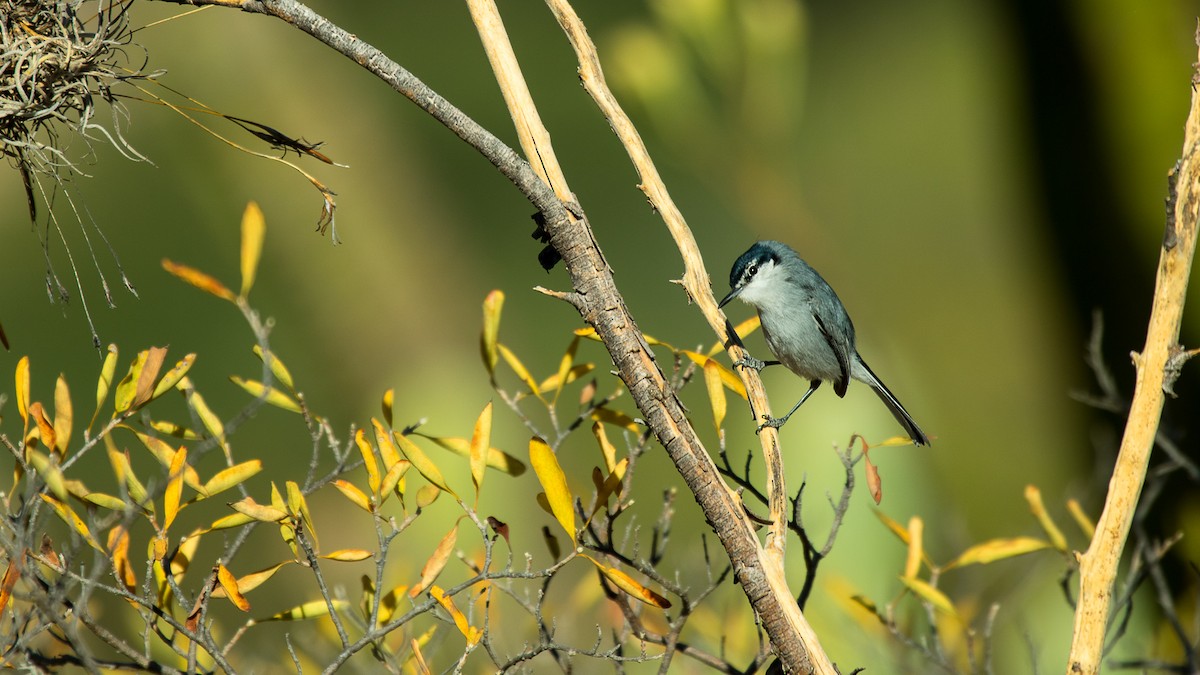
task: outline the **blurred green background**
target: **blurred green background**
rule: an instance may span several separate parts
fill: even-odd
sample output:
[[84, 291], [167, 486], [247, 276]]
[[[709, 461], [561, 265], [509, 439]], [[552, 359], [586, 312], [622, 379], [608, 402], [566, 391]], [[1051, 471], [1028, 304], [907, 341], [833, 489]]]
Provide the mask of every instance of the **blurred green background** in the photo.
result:
[[[1106, 317], [1105, 356], [1128, 393], [1132, 378], [1127, 355], [1142, 344], [1162, 230], [1167, 171], [1178, 158], [1190, 92], [1198, 2], [1061, 2], [620, 0], [576, 5], [599, 48], [609, 81], [633, 118], [700, 244], [719, 297], [734, 259], [758, 238], [788, 241], [832, 283], [855, 319], [861, 352], [936, 441], [931, 448], [881, 449], [872, 455], [884, 474], [883, 512], [900, 522], [922, 516], [930, 555], [941, 563], [983, 538], [1040, 533], [1021, 495], [1035, 483], [1076, 549], [1087, 544], [1067, 518], [1064, 501], [1075, 497], [1096, 517], [1120, 432], [1120, 421], [1081, 406], [1070, 394], [1095, 388], [1082, 359], [1094, 309]], [[77, 406], [87, 411], [98, 367], [83, 312], [85, 300], [103, 341], [121, 346], [122, 362], [149, 345], [170, 345], [172, 357], [199, 352], [192, 378], [219, 414], [230, 418], [247, 399], [226, 377], [258, 375], [250, 334], [233, 309], [170, 278], [159, 266], [163, 256], [198, 267], [236, 287], [239, 217], [248, 199], [260, 202], [270, 228], [253, 304], [276, 322], [271, 341], [315, 409], [340, 430], [369, 421], [385, 388], [395, 387], [397, 426], [425, 418], [429, 434], [465, 436], [492, 393], [478, 357], [479, 304], [493, 287], [508, 294], [501, 336], [540, 378], [552, 373], [579, 319], [569, 307], [529, 290], [568, 286], [561, 268], [545, 273], [537, 264], [530, 205], [477, 153], [363, 70], [277, 20], [214, 8], [134, 34], [162, 81], [215, 108], [316, 142], [347, 170], [303, 162], [337, 193], [339, 246], [313, 232], [321, 201], [303, 178], [280, 165], [233, 151], [166, 109], [129, 101], [128, 140], [154, 163], [129, 163], [101, 142], [69, 191], [110, 240], [141, 299], [125, 294], [109, 254], [96, 251], [118, 307], [107, 308], [79, 226], [57, 208], [82, 285], [67, 305], [46, 302], [45, 265], [15, 170], [0, 186], [6, 217], [0, 248], [0, 316], [13, 350], [0, 355], [0, 373], [31, 356], [36, 398], [49, 399], [59, 370], [71, 381]], [[714, 337], [676, 284], [682, 264], [659, 218], [648, 208], [626, 156], [576, 79], [574, 55], [542, 3], [504, 2], [500, 8], [561, 161], [642, 331], [679, 346], [711, 345]], [[318, 1], [312, 7], [395, 59], [511, 145], [516, 138], [464, 3], [430, 0], [384, 3]], [[924, 672], [845, 599], [856, 592], [883, 603], [898, 593], [904, 550], [870, 513], [870, 498], [860, 490], [808, 612], [836, 662], [874, 672]], [[942, 587], [973, 616], [999, 601], [997, 673], [1062, 668], [1073, 617], [1058, 588], [1063, 561], [1046, 553], [945, 576]], [[806, 512], [819, 533], [828, 518], [824, 495], [840, 490], [840, 466], [829, 448], [859, 431], [875, 442], [899, 432], [873, 395], [857, 384], [843, 401], [822, 390], [783, 432], [791, 486], [808, 479]], [[275, 480], [302, 479], [309, 455], [307, 437], [293, 416], [267, 408], [234, 439], [240, 457], [262, 456]], [[493, 475], [482, 508], [507, 521], [551, 522], [532, 506], [535, 480]], [[1196, 493], [1180, 481], [1154, 524], [1164, 536], [1196, 522]], [[707, 529], [684, 493], [672, 544], [682, 556]], [[1185, 373], [1167, 413], [1169, 431], [1195, 418], [1195, 379]], [[528, 431], [498, 406], [495, 445], [524, 458]], [[766, 371], [765, 378], [776, 411], [791, 405], [808, 384], [785, 372]], [[1147, 608], [1116, 655], [1153, 654], [1157, 628]], [[581, 491], [598, 454], [582, 436], [562, 462]], [[727, 439], [735, 457], [757, 447], [747, 413], [734, 405]], [[450, 523], [449, 508], [397, 569], [411, 577]], [[329, 515], [325, 548], [363, 544], [370, 525], [341, 527], [343, 515]], [[750, 619], [733, 588], [726, 632], [752, 643]], [[184, 10], [167, 3], [135, 3], [133, 24], [140, 27]], [[580, 357], [597, 363], [602, 393], [612, 387], [606, 354], [589, 342]], [[702, 386], [685, 396], [700, 429], [712, 438]], [[69, 258], [52, 232], [49, 259], [69, 283]], [[643, 525], [656, 518], [659, 483], [645, 486]], [[542, 551], [536, 527], [524, 527], [514, 548]], [[1200, 324], [1190, 315], [1181, 342], [1195, 345]], [[246, 134], [213, 122], [214, 129], [254, 148]], [[652, 476], [673, 476], [660, 452]], [[1182, 559], [1195, 559], [1196, 544], [1184, 538]], [[729, 311], [736, 323], [751, 311], [739, 304]], [[353, 592], [360, 569], [341, 580]], [[345, 503], [326, 494], [330, 514]]]

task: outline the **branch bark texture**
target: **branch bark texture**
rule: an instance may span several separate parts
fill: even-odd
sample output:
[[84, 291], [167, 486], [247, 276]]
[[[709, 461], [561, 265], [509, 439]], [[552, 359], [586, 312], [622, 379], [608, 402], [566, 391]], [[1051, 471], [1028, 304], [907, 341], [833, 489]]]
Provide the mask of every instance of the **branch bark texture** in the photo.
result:
[[1074, 633], [1066, 673], [1090, 675], [1100, 672], [1115, 577], [1144, 481], [1165, 398], [1185, 356], [1178, 342], [1187, 288], [1196, 245], [1197, 224], [1200, 219], [1200, 99], [1194, 75], [1190, 113], [1186, 123], [1182, 157], [1173, 174], [1174, 193], [1159, 262], [1151, 317], [1143, 350], [1132, 355], [1136, 371], [1136, 384], [1128, 419], [1109, 488], [1105, 506], [1089, 548], [1080, 558], [1080, 593], [1075, 616]]

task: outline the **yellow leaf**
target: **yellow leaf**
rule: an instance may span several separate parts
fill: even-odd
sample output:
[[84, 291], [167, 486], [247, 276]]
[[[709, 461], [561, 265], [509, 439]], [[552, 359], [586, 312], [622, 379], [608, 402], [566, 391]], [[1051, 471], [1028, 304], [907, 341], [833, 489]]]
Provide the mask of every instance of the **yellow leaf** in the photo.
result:
[[490, 377], [494, 380], [495, 367], [498, 361], [497, 342], [500, 319], [504, 300], [503, 291], [493, 290], [486, 297], [483, 304], [483, 325], [481, 337], [481, 351], [483, 360]]
[[607, 437], [603, 424], [598, 421], [593, 423], [592, 427], [592, 431], [600, 447], [604, 460], [606, 471], [612, 473], [616, 465], [616, 449]]
[[546, 494], [547, 499], [555, 517], [566, 532], [573, 544], [576, 540], [574, 498], [567, 484], [565, 476], [554, 452], [542, 439], [535, 437], [530, 440], [530, 459], [535, 473]]
[[162, 261], [163, 268], [169, 273], [201, 290], [221, 299], [234, 302], [237, 298], [230, 290], [214, 278], [209, 275], [189, 266], [176, 263], [164, 257]]
[[237, 608], [244, 612], [249, 611], [251, 605], [239, 590], [237, 581], [227, 568], [223, 564], [217, 563], [217, 579], [223, 592]]
[[576, 355], [580, 339], [577, 335], [572, 340], [560, 361], [559, 369], [553, 379], [553, 385], [548, 382], [542, 384], [542, 390], [545, 391], [553, 387], [555, 391], [555, 397], [556, 401], [561, 392], [562, 388], [568, 381], [568, 375], [571, 371]]
[[490, 401], [485, 407], [476, 421], [470, 445], [470, 467], [472, 479], [477, 497], [481, 489], [486, 469], [487, 451], [490, 447], [490, 441], [492, 422], [492, 405]]
[[45, 494], [40, 494], [41, 498], [51, 506], [63, 521], [77, 533], [91, 546], [102, 553], [107, 554], [108, 552], [97, 542], [84, 522], [66, 503], [61, 502], [50, 496]]
[[150, 401], [155, 391], [154, 385], [160, 371], [167, 352], [167, 348], [152, 347], [144, 352], [145, 354], [140, 370], [136, 378], [133, 400], [129, 408], [134, 409], [138, 408]]
[[402, 497], [404, 492], [404, 485], [403, 480], [404, 476], [411, 464], [408, 460], [401, 459], [396, 462], [388, 471], [383, 478], [381, 488], [381, 501], [386, 500], [389, 494], [394, 491], [397, 495]]
[[338, 489], [346, 498], [366, 512], [371, 513], [373, 510], [371, 506], [370, 500], [365, 493], [355, 486], [347, 481], [342, 479], [338, 479], [333, 482], [334, 487]]
[[55, 415], [53, 425], [54, 432], [56, 439], [56, 446], [60, 454], [65, 455], [72, 430], [73, 422], [73, 410], [70, 398], [68, 385], [64, 376], [60, 374], [56, 382], [55, 393]]
[[705, 367], [708, 362], [714, 362], [722, 383], [725, 387], [742, 398], [748, 400], [745, 387], [739, 376], [720, 363], [714, 361], [708, 356], [695, 352], [683, 349], [682, 353], [699, 366]]
[[108, 549], [111, 553], [112, 564], [115, 575], [128, 591], [134, 592], [137, 585], [137, 579], [129, 555], [130, 538], [127, 528], [123, 525], [117, 525], [110, 530], [107, 542]]
[[415, 443], [397, 432], [392, 432], [404, 455], [427, 481], [458, 499], [457, 495], [447, 484], [438, 468]]
[[88, 426], [89, 431], [97, 418], [111, 388], [114, 376], [118, 358], [118, 347], [114, 344], [109, 344], [107, 351], [102, 367], [101, 373], [97, 383], [96, 410]]
[[442, 539], [422, 568], [420, 582], [408, 591], [409, 598], [416, 598], [434, 581], [444, 568], [453, 550], [457, 535], [457, 522]]
[[640, 433], [641, 429], [637, 422], [632, 418], [622, 412], [603, 407], [594, 410], [591, 414], [592, 419], [614, 425], [628, 430], [635, 433]]
[[716, 430], [720, 433], [726, 414], [727, 406], [724, 387], [721, 379], [720, 364], [710, 358], [703, 365], [704, 377], [710, 400], [711, 407]]
[[451, 616], [456, 626], [467, 640], [469, 646], [476, 644], [483, 634], [477, 629], [471, 626], [465, 616], [455, 605], [452, 598], [446, 595], [440, 587], [433, 585], [430, 590], [430, 595], [434, 597]]
[[296, 413], [301, 413], [302, 409], [298, 402], [289, 395], [278, 389], [266, 386], [255, 380], [247, 380], [237, 376], [229, 376], [230, 381], [242, 388], [248, 393], [256, 398], [261, 398], [267, 403], [276, 407]]
[[207, 531], [214, 531], [241, 526], [259, 519], [246, 514], [240, 513], [231, 514], [218, 519], [211, 524]]
[[389, 432], [377, 419], [372, 418], [372, 424], [375, 434], [375, 438], [383, 464], [384, 470], [389, 472], [400, 460], [400, 456], [396, 449]]
[[602, 342], [601, 338], [598, 335], [593, 327], [587, 326], [588, 327], [578, 328], [573, 331], [574, 335], [597, 342]]
[[89, 492], [81, 497], [84, 500], [95, 505], [115, 511], [123, 511], [131, 506], [119, 498], [111, 495], [97, 492]]
[[368, 486], [372, 493], [376, 498], [380, 498], [380, 491], [381, 483], [379, 470], [373, 447], [367, 438], [365, 430], [360, 428], [356, 431], [355, 440], [364, 461], [364, 466], [367, 472], [368, 478]]
[[262, 468], [262, 461], [255, 459], [222, 470], [205, 483], [201, 492], [204, 496], [209, 497], [239, 484], [260, 472]]
[[27, 459], [37, 475], [42, 479], [53, 494], [60, 500], [65, 502], [68, 498], [68, 492], [62, 472], [57, 461], [36, 450], [29, 450]]
[[901, 577], [901, 582], [923, 600], [927, 602], [937, 609], [951, 616], [958, 617], [957, 613], [950, 599], [942, 592], [921, 579]]
[[425, 485], [418, 490], [416, 499], [418, 508], [423, 509], [435, 502], [443, 491], [435, 485]]
[[[267, 581], [280, 569], [284, 566], [293, 562], [289, 560], [277, 564], [262, 570], [242, 576], [236, 580], [236, 588], [239, 593], [243, 594], [248, 593]], [[226, 597], [226, 593], [223, 588], [214, 589], [213, 596], [218, 597]]]
[[199, 440], [200, 436], [193, 431], [174, 422], [162, 420], [150, 421], [150, 427], [162, 434], [174, 437], [183, 440]]
[[104, 440], [108, 456], [118, 483], [124, 485], [135, 504], [142, 505], [152, 508], [152, 503], [148, 503], [146, 491], [131, 469], [128, 454], [117, 449], [111, 435], [105, 435]]
[[[734, 331], [740, 338], [744, 338], [751, 334], [760, 327], [760, 320], [756, 312], [752, 317], [745, 320], [734, 327]], [[725, 346], [722, 341], [718, 341], [707, 351], [706, 356], [711, 357], [725, 350]]]
[[587, 556], [583, 556], [594, 563], [601, 573], [618, 588], [630, 596], [649, 605], [664, 609], [671, 607], [671, 602], [661, 595], [639, 583], [622, 571], [614, 567], [607, 566]]
[[164, 517], [163, 532], [167, 530], [173, 522], [179, 510], [184, 478], [184, 468], [186, 461], [186, 447], [181, 447], [175, 452], [171, 462], [168, 480], [164, 496]]
[[544, 401], [539, 390], [539, 386], [530, 373], [516, 355], [503, 344], [497, 344], [500, 354], [509, 366], [514, 372], [530, 390], [530, 392], [540, 400]]
[[34, 402], [28, 406], [28, 414], [34, 421], [42, 442], [48, 450], [53, 451], [57, 448], [57, 443], [54, 429], [52, 424], [47, 416], [41, 402]]
[[343, 549], [319, 556], [329, 560], [345, 562], [356, 562], [370, 558], [374, 555], [369, 551], [362, 549]]
[[[493, 447], [488, 450], [486, 463], [489, 467], [499, 470], [512, 476], [522, 475], [526, 469], [525, 464], [516, 458]], [[466, 439], [457, 437], [437, 437], [424, 434], [415, 431], [414, 434], [430, 440], [441, 447], [466, 458], [470, 458], [470, 441]]]
[[924, 553], [923, 548], [923, 519], [913, 515], [910, 519], [907, 530], [909, 537], [904, 576], [907, 579], [913, 579], [917, 576]]
[[1036, 518], [1052, 544], [1057, 550], [1067, 552], [1067, 543], [1065, 537], [1049, 515], [1044, 506], [1040, 491], [1036, 486], [1030, 484], [1025, 487], [1025, 497], [1033, 514]]
[[261, 619], [255, 619], [250, 623], [261, 623], [271, 621], [290, 621], [303, 620], [322, 617], [329, 615], [329, 605], [332, 604], [334, 611], [341, 612], [350, 608], [350, 603], [344, 600], [334, 599], [328, 603], [323, 599], [307, 602], [292, 608]]
[[[590, 363], [575, 365], [561, 375], [557, 373], [542, 381], [538, 386], [538, 391], [543, 393], [548, 391], [555, 390], [556, 392], [555, 399], [559, 394], [563, 386], [571, 383], [593, 371], [596, 365]], [[524, 393], [518, 393], [518, 398], [524, 397]]]
[[243, 298], [247, 296], [253, 285], [255, 279], [257, 267], [260, 259], [265, 231], [265, 221], [262, 211], [254, 201], [250, 201], [244, 211], [241, 223], [241, 254], [240, 258], [242, 282], [240, 294]]
[[187, 402], [212, 437], [216, 438], [228, 458], [229, 450], [226, 441], [224, 425], [209, 407], [203, 397], [194, 389], [189, 380], [185, 377], [180, 386], [183, 388]]
[[1094, 535], [1095, 531], [1095, 524], [1086, 514], [1077, 500], [1070, 498], [1067, 502], [1067, 507], [1070, 514], [1075, 521], [1077, 525], [1090, 542]]
[[606, 506], [610, 496], [616, 492], [622, 483], [623, 477], [629, 461], [627, 457], [621, 460], [598, 488], [597, 493], [595, 506], [592, 513], [593, 517], [602, 508]]
[[389, 427], [393, 425], [394, 390], [390, 388], [384, 392], [381, 404], [383, 416]]
[[152, 393], [151, 399], [156, 399], [174, 388], [190, 369], [196, 360], [196, 353], [189, 353], [181, 360], [159, 380]]
[[[158, 460], [164, 467], [169, 468], [174, 460], [176, 448], [167, 443], [161, 439], [144, 434], [129, 427], [125, 427], [134, 433], [137, 437]], [[202, 492], [203, 487], [195, 470], [189, 465], [185, 465], [183, 477], [184, 483], [198, 492]]]
[[377, 625], [383, 625], [390, 621], [399, 607], [401, 598], [405, 596], [408, 588], [407, 585], [401, 585], [392, 589], [380, 598]]
[[[239, 513], [254, 520], [264, 522], [279, 522], [285, 520], [288, 516], [287, 512], [283, 509], [268, 505], [262, 505], [257, 503], [250, 497], [246, 497], [241, 500], [229, 504], [229, 506]], [[215, 522], [212, 529], [218, 529]]]
[[269, 352], [264, 356], [262, 349], [259, 345], [255, 345], [252, 349], [253, 353], [261, 360], [266, 362], [275, 380], [284, 385], [288, 390], [295, 391], [294, 381], [290, 372], [283, 363], [273, 352]]
[[312, 520], [310, 512], [304, 495], [298, 484], [294, 481], [286, 481], [287, 503], [289, 512], [300, 517], [307, 529], [307, 532], [312, 541], [314, 549], [319, 549], [319, 544], [314, 522]]
[[1050, 547], [1049, 542], [1031, 537], [1015, 537], [989, 540], [968, 548], [954, 560], [942, 568], [943, 570], [974, 564], [986, 564], [999, 560], [1022, 555]]
[[19, 360], [15, 370], [15, 392], [18, 411], [23, 420], [27, 423], [28, 417], [28, 410], [30, 402], [30, 362], [28, 356], [24, 356]]

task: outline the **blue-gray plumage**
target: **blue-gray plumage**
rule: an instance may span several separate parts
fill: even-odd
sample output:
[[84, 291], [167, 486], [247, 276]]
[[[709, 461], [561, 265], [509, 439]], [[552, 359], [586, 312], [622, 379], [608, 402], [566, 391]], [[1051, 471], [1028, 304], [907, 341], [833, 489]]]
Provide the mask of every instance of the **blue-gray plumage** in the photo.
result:
[[828, 283], [791, 248], [778, 241], [759, 241], [737, 259], [731, 271], [730, 280], [731, 290], [719, 304], [721, 308], [735, 297], [755, 307], [758, 311], [765, 340], [778, 361], [761, 361], [748, 357], [737, 364], [758, 369], [781, 363], [800, 376], [810, 380], [810, 388], [788, 414], [780, 418], [766, 418], [763, 426], [781, 427], [824, 381], [831, 381], [839, 398], [845, 395], [850, 379], [858, 380], [870, 386], [917, 445], [927, 445], [931, 442], [898, 400], [870, 369], [856, 351], [854, 327], [842, 303]]

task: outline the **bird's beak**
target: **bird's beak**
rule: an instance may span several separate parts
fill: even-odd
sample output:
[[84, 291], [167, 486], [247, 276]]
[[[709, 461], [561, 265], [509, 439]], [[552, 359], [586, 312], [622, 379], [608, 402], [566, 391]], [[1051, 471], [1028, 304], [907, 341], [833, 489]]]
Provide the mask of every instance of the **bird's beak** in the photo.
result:
[[732, 290], [719, 302], [718, 307], [719, 309], [724, 307], [728, 303], [732, 300], [738, 295], [739, 295], [742, 289], [741, 288], [737, 288]]

